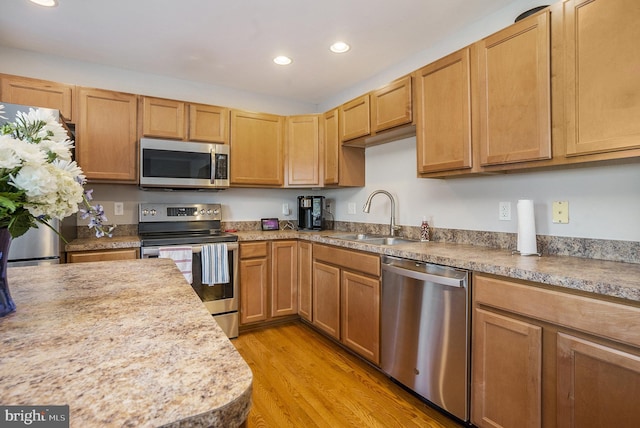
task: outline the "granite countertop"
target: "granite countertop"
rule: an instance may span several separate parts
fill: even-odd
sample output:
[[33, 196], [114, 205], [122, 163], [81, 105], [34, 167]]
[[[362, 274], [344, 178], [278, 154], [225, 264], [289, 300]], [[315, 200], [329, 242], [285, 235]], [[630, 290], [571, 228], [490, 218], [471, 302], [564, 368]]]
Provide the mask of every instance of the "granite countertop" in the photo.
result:
[[252, 372], [170, 259], [145, 259], [125, 261], [94, 262], [89, 269], [87, 264], [69, 264], [46, 266], [8, 268], [8, 281], [18, 311], [0, 319], [0, 335], [2, 346], [0, 358], [0, 402], [4, 405], [70, 405], [70, 427], [209, 427], [238, 427], [247, 417], [251, 404]]
[[[300, 239], [366, 251], [450, 266], [474, 271], [530, 281], [625, 300], [632, 304], [640, 304], [640, 264], [609, 261], [567, 256], [524, 256], [514, 255], [508, 250], [472, 245], [437, 242], [419, 242], [390, 246], [369, 245], [363, 242], [349, 241], [332, 237], [349, 232], [332, 230], [314, 231], [277, 230], [279, 231], [236, 231], [240, 241], [287, 239]], [[103, 248], [109, 248], [108, 240], [92, 240], [103, 242]], [[133, 238], [139, 245], [138, 237]]]

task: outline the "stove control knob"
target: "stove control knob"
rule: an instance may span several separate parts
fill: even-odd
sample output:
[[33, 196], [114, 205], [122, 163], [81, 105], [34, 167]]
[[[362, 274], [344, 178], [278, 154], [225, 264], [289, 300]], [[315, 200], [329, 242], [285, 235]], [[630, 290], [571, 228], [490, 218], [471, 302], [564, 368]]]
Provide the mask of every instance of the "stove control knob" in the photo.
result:
[[207, 210], [207, 215], [210, 215], [208, 216], [212, 215], [212, 210], [210, 209]]
[[142, 214], [144, 216], [148, 215], [149, 214], [149, 210], [147, 209], [143, 209]]
[[220, 210], [218, 209], [214, 209], [213, 212], [213, 214], [217, 215], [218, 213], [219, 215]]
[[204, 215], [205, 214], [205, 210], [203, 209], [200, 210], [200, 215]]
[[157, 211], [155, 209], [151, 209], [151, 210], [150, 212], [152, 216], [155, 216]]

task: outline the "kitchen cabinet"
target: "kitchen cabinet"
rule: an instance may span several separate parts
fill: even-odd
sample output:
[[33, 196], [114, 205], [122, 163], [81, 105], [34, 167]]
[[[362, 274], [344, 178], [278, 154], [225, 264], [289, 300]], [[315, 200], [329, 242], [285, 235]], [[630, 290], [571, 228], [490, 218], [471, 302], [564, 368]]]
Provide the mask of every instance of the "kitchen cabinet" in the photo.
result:
[[312, 248], [312, 243], [305, 241], [298, 241], [298, 313], [302, 319], [312, 322], [313, 320], [312, 304], [313, 300], [313, 271]]
[[340, 106], [339, 110], [340, 141], [343, 142], [369, 135], [371, 131], [370, 122], [370, 98], [369, 94], [365, 94], [346, 103]]
[[137, 169], [137, 95], [83, 87], [78, 87], [78, 107], [79, 115], [76, 127], [76, 154], [78, 163], [83, 170], [88, 180], [93, 181], [129, 183], [135, 184], [138, 180]]
[[436, 172], [452, 172], [463, 173], [469, 170], [473, 165], [472, 145], [474, 144], [476, 126], [472, 123], [472, 79], [475, 75], [475, 69], [472, 65], [475, 58], [475, 47], [466, 47], [426, 66], [415, 72], [416, 92], [415, 100], [416, 106], [417, 175], [427, 177]]
[[367, 147], [388, 142], [415, 135], [415, 126], [413, 126], [413, 112], [412, 75], [406, 75], [377, 89], [348, 102], [339, 107], [340, 140], [343, 145], [359, 147]]
[[640, 392], [640, 307], [616, 301], [598, 299], [585, 293], [580, 294], [548, 289], [534, 283], [474, 273], [474, 289], [472, 341], [472, 423], [479, 427], [518, 427], [522, 426], [595, 427], [608, 426], [631, 427], [640, 425], [640, 413], [637, 409], [637, 397]]
[[286, 164], [287, 168], [286, 181], [286, 187], [304, 186], [309, 187], [319, 187], [321, 184], [320, 174], [322, 170], [322, 165], [319, 123], [319, 115], [300, 115], [286, 117]]
[[508, 164], [518, 162], [546, 159], [551, 158], [551, 76], [550, 13], [548, 10], [516, 23], [478, 42], [479, 83], [478, 88], [480, 124], [480, 162], [483, 166]]
[[334, 109], [325, 113], [322, 117], [322, 131], [324, 147], [324, 185], [328, 187], [351, 187], [364, 186], [365, 182], [365, 149], [361, 147], [350, 147], [342, 145], [340, 141], [339, 130], [339, 118], [338, 109]]
[[322, 332], [339, 341], [350, 349], [377, 365], [380, 361], [380, 308], [381, 270], [379, 256], [358, 251], [318, 244], [313, 244], [313, 319], [312, 324]]
[[298, 248], [296, 240], [283, 240], [271, 242], [272, 267], [271, 288], [271, 317], [276, 317], [288, 315], [296, 315], [298, 312]]
[[275, 318], [291, 315], [296, 315], [298, 311], [298, 282], [297, 241], [293, 240], [277, 241], [240, 242], [239, 274], [240, 288], [240, 325], [269, 321]]
[[230, 182], [232, 186], [282, 187], [284, 183], [284, 120], [282, 116], [260, 113], [255, 113], [236, 110], [231, 110], [230, 163]]
[[0, 75], [0, 98], [1, 102], [18, 104], [36, 107], [41, 107], [59, 110], [65, 121], [75, 123], [74, 104], [74, 96], [75, 86], [54, 82], [17, 76], [7, 75]]
[[[599, 153], [613, 152], [614, 157], [627, 157], [627, 150], [640, 148], [640, 87], [638, 76], [640, 65], [637, 42], [640, 38], [640, 9], [636, 0], [570, 0], [563, 3], [565, 44], [563, 57], [566, 73], [564, 84], [566, 132], [566, 156], [571, 157]], [[636, 149], [634, 155], [638, 156], [640, 152]]]
[[223, 107], [172, 100], [145, 96], [141, 98], [142, 121], [142, 136], [151, 137], [228, 144], [229, 123], [229, 109]]
[[139, 252], [139, 248], [127, 248], [123, 249], [102, 250], [90, 251], [82, 251], [66, 252], [66, 259], [67, 263], [93, 262], [98, 261], [130, 260], [140, 258]]

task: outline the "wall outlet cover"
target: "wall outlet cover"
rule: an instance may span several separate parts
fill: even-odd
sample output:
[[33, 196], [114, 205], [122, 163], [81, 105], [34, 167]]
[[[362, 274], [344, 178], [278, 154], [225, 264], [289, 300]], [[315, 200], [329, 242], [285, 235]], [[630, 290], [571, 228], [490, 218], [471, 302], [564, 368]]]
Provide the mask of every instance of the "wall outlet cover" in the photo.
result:
[[568, 201], [554, 201], [552, 205], [552, 219], [553, 223], [560, 224], [565, 224], [569, 223], [569, 210]]
[[510, 221], [511, 219], [511, 203], [509, 202], [499, 202], [499, 220], [504, 221]]

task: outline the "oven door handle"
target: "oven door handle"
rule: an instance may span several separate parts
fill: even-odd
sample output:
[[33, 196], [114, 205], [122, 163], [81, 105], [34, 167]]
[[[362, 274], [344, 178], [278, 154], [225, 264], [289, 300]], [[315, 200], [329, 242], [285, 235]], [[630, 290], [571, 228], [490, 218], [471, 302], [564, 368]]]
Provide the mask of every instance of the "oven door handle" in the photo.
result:
[[[143, 256], [148, 257], [158, 256], [160, 247], [142, 247], [142, 252]], [[227, 243], [227, 251], [233, 251], [238, 249], [238, 245], [235, 241], [231, 243]], [[201, 253], [202, 249], [202, 245], [198, 245], [196, 246], [192, 246], [192, 253], [195, 254]], [[175, 247], [180, 247], [179, 245]], [[169, 247], [171, 246], [166, 246]]]

